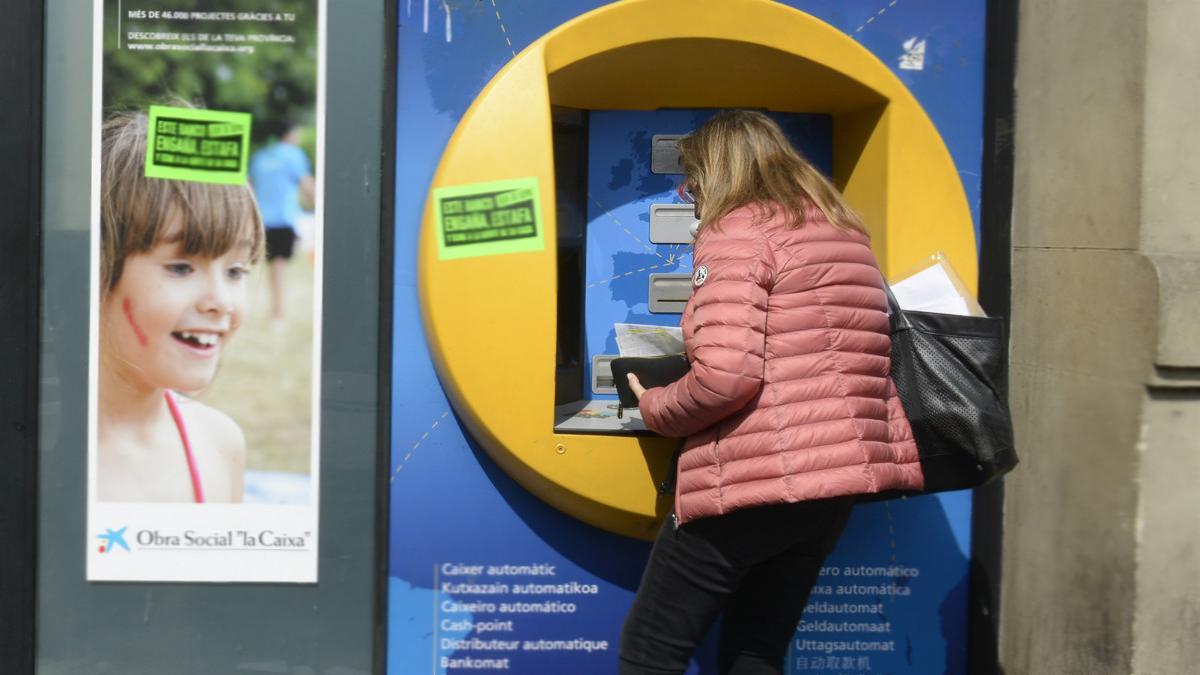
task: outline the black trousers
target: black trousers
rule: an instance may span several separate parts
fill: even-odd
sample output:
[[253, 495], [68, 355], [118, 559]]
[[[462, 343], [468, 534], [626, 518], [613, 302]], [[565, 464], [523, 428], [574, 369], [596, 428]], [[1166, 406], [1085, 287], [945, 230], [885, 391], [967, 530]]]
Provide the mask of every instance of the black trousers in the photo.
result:
[[720, 612], [724, 610], [718, 650], [719, 672], [726, 675], [781, 674], [787, 649], [822, 564], [843, 530], [854, 503], [852, 496], [831, 499], [744, 509], [726, 515], [696, 520], [675, 530], [669, 517], [659, 532], [621, 636], [619, 652], [621, 675], [683, 674], [694, 651]]

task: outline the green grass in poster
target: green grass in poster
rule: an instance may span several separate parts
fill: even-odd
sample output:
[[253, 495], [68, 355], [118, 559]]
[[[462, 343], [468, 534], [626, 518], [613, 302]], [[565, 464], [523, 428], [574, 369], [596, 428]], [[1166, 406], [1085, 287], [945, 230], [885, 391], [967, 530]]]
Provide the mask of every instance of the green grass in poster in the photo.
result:
[[434, 195], [438, 234], [438, 259], [445, 260], [509, 253], [540, 251], [544, 249], [544, 230], [540, 210], [540, 197], [537, 179], [530, 177], [483, 183], [435, 188]]
[[149, 131], [145, 167], [146, 177], [237, 185], [247, 183], [247, 164], [250, 140], [251, 115], [247, 113], [163, 106], [151, 106], [149, 112]]

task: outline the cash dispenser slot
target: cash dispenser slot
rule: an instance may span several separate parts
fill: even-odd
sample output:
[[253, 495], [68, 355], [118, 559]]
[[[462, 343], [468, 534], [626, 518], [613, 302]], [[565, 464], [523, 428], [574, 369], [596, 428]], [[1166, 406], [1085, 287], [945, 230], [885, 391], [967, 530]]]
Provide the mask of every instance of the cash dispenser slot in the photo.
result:
[[611, 363], [618, 355], [595, 355], [592, 361], [592, 384], [591, 389], [593, 394], [606, 394], [615, 395], [617, 391], [613, 377]]
[[650, 275], [648, 284], [649, 310], [653, 313], [682, 313], [691, 293], [691, 274], [660, 273]]
[[692, 226], [697, 222], [694, 205], [690, 204], [653, 204], [650, 208], [650, 224], [649, 237], [651, 242], [655, 244], [690, 244], [693, 240]]
[[651, 173], [658, 174], [680, 175], [684, 173], [682, 165], [680, 152], [678, 148], [678, 141], [685, 136], [681, 134], [656, 134], [652, 136], [651, 159]]

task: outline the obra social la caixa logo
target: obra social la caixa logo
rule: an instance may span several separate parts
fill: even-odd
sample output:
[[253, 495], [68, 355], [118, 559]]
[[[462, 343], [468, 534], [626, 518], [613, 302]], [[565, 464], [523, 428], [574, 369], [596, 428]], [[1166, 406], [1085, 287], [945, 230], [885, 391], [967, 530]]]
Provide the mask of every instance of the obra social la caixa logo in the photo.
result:
[[108, 553], [118, 548], [121, 548], [130, 553], [131, 549], [125, 540], [125, 533], [128, 527], [125, 526], [115, 530], [107, 527], [104, 534], [95, 535], [105, 542], [98, 546], [101, 554]]

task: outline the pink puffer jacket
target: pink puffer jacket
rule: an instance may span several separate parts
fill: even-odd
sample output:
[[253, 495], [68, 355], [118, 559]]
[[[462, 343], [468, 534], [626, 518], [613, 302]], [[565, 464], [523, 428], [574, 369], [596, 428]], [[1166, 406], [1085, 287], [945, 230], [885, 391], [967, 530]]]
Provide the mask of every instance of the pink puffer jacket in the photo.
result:
[[788, 229], [781, 216], [757, 223], [753, 207], [742, 207], [721, 220], [718, 228], [704, 228], [696, 240], [692, 295], [680, 320], [692, 371], [673, 385], [647, 390], [639, 405], [648, 428], [670, 437], [687, 437], [679, 460], [675, 510], [678, 524], [747, 507], [900, 489], [921, 489], [923, 480], [910, 427], [890, 378], [890, 339], [885, 297], [876, 261], [865, 236], [836, 229], [814, 208], [802, 228]]

